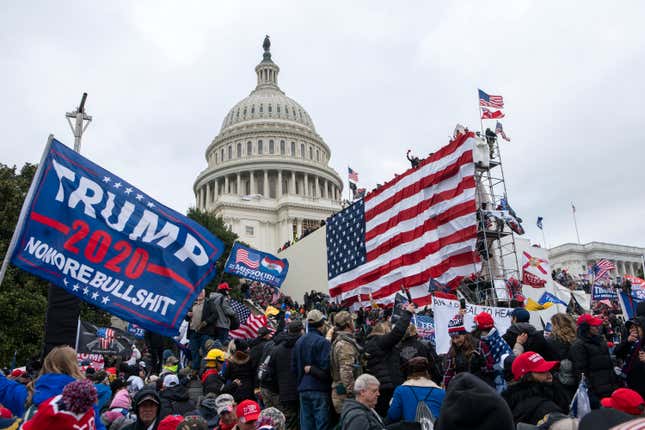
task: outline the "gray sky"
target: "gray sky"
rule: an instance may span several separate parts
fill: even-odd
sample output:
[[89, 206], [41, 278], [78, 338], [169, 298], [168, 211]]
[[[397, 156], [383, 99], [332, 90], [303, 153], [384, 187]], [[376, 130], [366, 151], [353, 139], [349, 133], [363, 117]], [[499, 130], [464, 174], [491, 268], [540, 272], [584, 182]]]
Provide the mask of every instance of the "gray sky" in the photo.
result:
[[478, 128], [477, 88], [505, 97], [504, 129], [513, 142], [502, 147], [510, 203], [523, 219], [529, 238], [542, 242], [534, 220], [542, 215], [549, 246], [576, 240], [571, 213], [571, 201], [576, 205], [581, 239], [645, 246], [644, 143], [645, 47], [642, 24], [645, 19], [645, 3], [637, 1], [605, 2], [506, 1], [414, 2], [359, 1], [351, 2], [224, 2], [162, 1], [59, 2], [25, 1], [4, 2], [0, 19], [0, 127], [3, 131], [0, 162], [11, 165], [38, 161], [49, 133], [71, 146], [74, 140], [63, 114], [78, 105], [82, 91], [88, 91], [87, 112], [95, 118], [84, 137], [83, 154], [182, 213], [195, 202], [191, 188], [196, 175], [205, 168], [204, 149], [217, 134], [227, 111], [253, 89], [264, 35], [271, 35], [273, 59], [281, 68], [279, 83], [283, 90], [307, 109], [320, 135], [332, 149], [331, 164], [345, 179], [347, 164], [359, 172], [362, 185], [370, 188], [407, 169], [406, 149], [422, 156], [446, 144], [456, 122]]

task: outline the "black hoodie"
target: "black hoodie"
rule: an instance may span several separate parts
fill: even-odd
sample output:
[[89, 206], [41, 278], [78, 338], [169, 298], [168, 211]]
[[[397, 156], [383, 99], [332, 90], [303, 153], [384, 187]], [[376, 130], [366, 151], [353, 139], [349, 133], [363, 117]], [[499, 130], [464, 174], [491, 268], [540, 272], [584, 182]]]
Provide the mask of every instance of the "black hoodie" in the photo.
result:
[[524, 346], [524, 352], [530, 351], [539, 353], [546, 361], [558, 360], [557, 352], [553, 350], [551, 345], [547, 342], [542, 331], [538, 331], [530, 323], [524, 322], [520, 322], [516, 323], [513, 323], [502, 337], [512, 349], [516, 342], [518, 336], [525, 332], [528, 334], [528, 338]]
[[459, 374], [452, 379], [443, 401], [438, 421], [435, 425], [435, 430], [450, 430], [454, 429], [467, 430], [471, 429], [486, 430], [514, 430], [515, 426], [512, 414], [506, 402], [498, 393], [481, 379], [469, 373], [465, 372]]
[[294, 402], [298, 401], [297, 380], [291, 372], [291, 355], [295, 344], [301, 335], [300, 333], [295, 334], [291, 333], [287, 333], [285, 337], [280, 337], [273, 353], [271, 362], [272, 370], [278, 383], [278, 393], [281, 402], [286, 403]]
[[179, 384], [162, 390], [159, 396], [161, 401], [161, 406], [160, 419], [162, 419], [169, 415], [183, 415], [188, 412], [195, 410], [195, 404], [189, 397], [188, 392], [185, 386], [181, 384]]
[[566, 393], [560, 390], [557, 385], [545, 383], [523, 381], [509, 385], [508, 389], [502, 394], [512, 411], [515, 423], [521, 423], [535, 424], [549, 413], [556, 412], [562, 412], [564, 413], [568, 411], [568, 399]]

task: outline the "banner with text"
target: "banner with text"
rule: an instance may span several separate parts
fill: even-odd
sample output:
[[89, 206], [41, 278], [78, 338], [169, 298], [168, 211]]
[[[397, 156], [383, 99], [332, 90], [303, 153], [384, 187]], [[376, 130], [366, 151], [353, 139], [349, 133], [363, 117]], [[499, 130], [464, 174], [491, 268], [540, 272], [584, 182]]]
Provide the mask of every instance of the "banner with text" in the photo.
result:
[[598, 284], [594, 284], [592, 287], [592, 300], [596, 301], [603, 300], [617, 300], [617, 294], [613, 287], [609, 286], [605, 286]]
[[261, 282], [276, 288], [280, 288], [286, 277], [290, 265], [286, 259], [279, 259], [271, 254], [265, 253], [236, 242], [233, 247], [225, 265], [225, 272], [241, 277]]
[[41, 277], [90, 303], [123, 319], [164, 335], [175, 335], [186, 313], [202, 289], [215, 275], [215, 263], [224, 250], [223, 243], [202, 226], [156, 201], [132, 185], [80, 155], [58, 141], [51, 139], [26, 200], [17, 229], [12, 240], [11, 261], [17, 267]]
[[[447, 353], [450, 347], [450, 338], [448, 332], [448, 323], [460, 310], [460, 302], [456, 300], [450, 300], [433, 297], [432, 304], [434, 315], [434, 319], [436, 350], [437, 354], [443, 354]], [[514, 309], [508, 308], [494, 307], [466, 304], [466, 311], [464, 315], [464, 325], [467, 331], [472, 331], [474, 324], [473, 320], [475, 315], [481, 312], [487, 312], [492, 315], [495, 322], [495, 326], [500, 335], [503, 335], [511, 325], [511, 319], [510, 312]]]

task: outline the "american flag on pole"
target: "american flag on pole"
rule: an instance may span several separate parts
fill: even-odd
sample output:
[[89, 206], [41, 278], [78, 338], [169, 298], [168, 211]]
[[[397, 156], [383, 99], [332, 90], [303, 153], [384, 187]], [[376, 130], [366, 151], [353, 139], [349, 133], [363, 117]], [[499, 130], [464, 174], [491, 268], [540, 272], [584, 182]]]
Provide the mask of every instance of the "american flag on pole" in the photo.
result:
[[236, 313], [240, 323], [240, 327], [229, 332], [229, 336], [234, 339], [255, 339], [258, 335], [258, 330], [262, 327], [267, 327], [272, 333], [276, 331], [269, 326], [265, 315], [256, 315], [251, 313], [247, 306], [235, 300], [231, 300], [230, 303]]
[[505, 140], [510, 142], [511, 140], [512, 139], [508, 138], [503, 129], [502, 123], [498, 121], [497, 120], [496, 126], [495, 133], [499, 135]]
[[605, 259], [601, 259], [595, 263], [592, 267], [592, 271], [594, 275], [594, 280], [600, 280], [609, 277], [609, 271], [616, 269], [615, 265], [610, 261]]
[[402, 286], [408, 289], [416, 304], [422, 306], [431, 302], [428, 283], [431, 278], [454, 289], [463, 277], [479, 271], [479, 258], [475, 250], [477, 230], [473, 150], [476, 138], [472, 132], [460, 136], [448, 145], [427, 158], [415, 169], [409, 170], [330, 218], [327, 223], [326, 234], [330, 296], [347, 305], [368, 306], [370, 294], [377, 303], [392, 303]]
[[479, 106], [490, 107], [500, 109], [504, 108], [504, 104], [503, 97], [498, 95], [490, 95], [486, 93], [480, 89], [478, 89], [479, 95]]
[[348, 166], [348, 177], [349, 181], [356, 183], [359, 181], [358, 176], [358, 172], [354, 171], [351, 167]]

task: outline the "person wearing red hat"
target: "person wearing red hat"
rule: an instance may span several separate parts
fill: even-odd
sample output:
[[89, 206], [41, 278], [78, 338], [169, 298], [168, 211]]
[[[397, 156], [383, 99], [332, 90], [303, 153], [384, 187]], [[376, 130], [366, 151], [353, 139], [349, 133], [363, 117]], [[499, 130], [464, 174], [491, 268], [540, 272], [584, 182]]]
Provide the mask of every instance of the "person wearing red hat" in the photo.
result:
[[237, 405], [235, 410], [238, 421], [237, 425], [235, 426], [234, 430], [255, 430], [255, 424], [259, 417], [261, 412], [260, 406], [257, 402], [250, 400], [244, 400]]
[[601, 401], [601, 405], [606, 408], [612, 408], [632, 415], [641, 416], [645, 411], [645, 401], [641, 395], [637, 392], [628, 388], [619, 388], [612, 393], [611, 397], [603, 398]]
[[515, 423], [535, 424], [546, 415], [553, 412], [568, 412], [568, 401], [566, 393], [559, 386], [552, 384], [553, 376], [551, 372], [560, 362], [554, 361], [547, 361], [538, 353], [530, 351], [517, 356], [512, 363], [512, 371], [515, 383], [510, 385], [507, 390], [501, 394], [511, 409]]
[[231, 288], [228, 283], [224, 282], [218, 285], [217, 292], [211, 293], [209, 297], [204, 304], [202, 315], [202, 321], [199, 327], [199, 332], [206, 333], [223, 344], [227, 341], [229, 330], [233, 330], [238, 328], [240, 323], [237, 319], [236, 314], [230, 303], [230, 300], [228, 295]]
[[569, 356], [572, 362], [576, 383], [579, 383], [582, 374], [584, 374], [588, 384], [591, 405], [597, 407], [600, 399], [604, 397], [609, 397], [617, 387], [617, 380], [612, 360], [605, 340], [600, 334], [600, 330], [603, 320], [584, 313], [577, 320], [577, 337], [571, 346]]
[[495, 388], [495, 371], [494, 367], [496, 362], [489, 345], [486, 341], [486, 338], [489, 333], [494, 327], [494, 319], [488, 312], [482, 312], [474, 316], [475, 329], [471, 333], [472, 336], [477, 345], [476, 347], [479, 353], [482, 357], [484, 361], [484, 365], [481, 370], [481, 378], [492, 387]]

